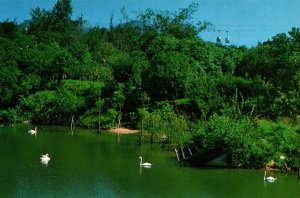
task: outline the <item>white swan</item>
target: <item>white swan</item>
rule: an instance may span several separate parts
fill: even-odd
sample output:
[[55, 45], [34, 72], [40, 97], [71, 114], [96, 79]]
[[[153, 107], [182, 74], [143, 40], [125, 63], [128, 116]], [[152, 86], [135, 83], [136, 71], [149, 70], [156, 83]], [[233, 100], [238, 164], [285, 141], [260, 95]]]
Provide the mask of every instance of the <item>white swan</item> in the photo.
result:
[[147, 162], [143, 163], [142, 161], [142, 157], [141, 156], [139, 157], [140, 161], [140, 166], [143, 167], [147, 168], [151, 168], [151, 167], [153, 164]]
[[270, 177], [272, 176], [266, 177], [266, 172], [265, 170], [264, 179], [264, 180], [269, 182], [273, 182], [278, 178]]
[[36, 126], [34, 130], [32, 129], [27, 132], [32, 135], [36, 135], [37, 133], [37, 128]]
[[50, 161], [50, 158], [48, 153], [44, 155], [43, 156], [42, 154], [40, 158], [42, 162], [46, 163]]

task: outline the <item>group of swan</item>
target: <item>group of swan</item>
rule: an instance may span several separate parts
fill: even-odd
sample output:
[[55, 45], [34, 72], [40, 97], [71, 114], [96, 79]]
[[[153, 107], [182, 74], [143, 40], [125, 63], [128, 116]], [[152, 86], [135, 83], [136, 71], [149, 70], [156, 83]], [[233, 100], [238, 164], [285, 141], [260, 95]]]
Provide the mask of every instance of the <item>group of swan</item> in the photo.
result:
[[[41, 155], [40, 160], [41, 158], [41, 163], [46, 164], [47, 165], [50, 160], [49, 154], [47, 153], [48, 154]], [[35, 135], [36, 137], [37, 133], [37, 127], [35, 127], [35, 128], [28, 131], [29, 134], [31, 135]]]
[[[45, 164], [49, 164], [47, 163], [51, 160], [50, 159], [48, 152], [47, 154], [43, 155], [42, 154], [40, 158], [42, 163]], [[154, 165], [148, 162], [144, 162], [143, 164], [142, 159], [142, 157], [141, 156], [139, 157], [140, 161], [140, 167], [151, 168], [151, 166]], [[34, 131], [33, 129], [28, 131], [28, 133], [32, 135], [36, 135], [37, 133], [37, 127], [35, 127]]]
[[34, 130], [32, 129], [27, 132], [32, 135], [36, 135], [37, 133], [37, 128], [36, 126]]
[[273, 182], [278, 178], [270, 177], [272, 176], [266, 177], [266, 171], [263, 173], [265, 173], [264, 176], [264, 180], [269, 182]]
[[142, 157], [141, 156], [139, 157], [140, 161], [140, 167], [151, 168], [151, 167], [153, 164], [146, 162], [143, 163], [142, 161]]
[[[142, 158], [141, 156], [139, 157], [140, 161], [140, 167], [149, 168], [151, 168], [151, 166], [154, 165], [148, 162], [144, 162], [143, 164]], [[48, 153], [44, 155], [43, 156], [42, 154], [40, 158], [42, 163], [47, 164], [50, 160], [49, 154]], [[278, 178], [270, 177], [272, 176], [266, 177], [266, 171], [263, 173], [265, 173], [264, 176], [264, 180], [269, 182], [273, 182]], [[30, 133], [32, 135], [36, 135], [37, 133], [37, 128], [36, 126], [34, 130], [29, 130], [28, 133]]]

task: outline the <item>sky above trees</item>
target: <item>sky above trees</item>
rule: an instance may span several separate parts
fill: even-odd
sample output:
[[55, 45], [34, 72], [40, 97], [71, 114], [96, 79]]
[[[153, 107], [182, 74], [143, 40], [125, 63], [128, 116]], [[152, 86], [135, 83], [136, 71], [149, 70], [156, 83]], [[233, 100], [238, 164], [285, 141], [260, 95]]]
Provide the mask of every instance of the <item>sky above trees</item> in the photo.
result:
[[[203, 32], [200, 36], [205, 40], [215, 42], [216, 38], [219, 34], [219, 30], [224, 43], [227, 32], [231, 40], [231, 44], [238, 45], [245, 45], [249, 47], [256, 45], [258, 41], [263, 42], [271, 38], [279, 33], [287, 33], [293, 27], [300, 27], [300, 0], [280, 0], [276, 1], [270, 0], [213, 0], [203, 0], [199, 1], [191, 0], [118, 0], [111, 1], [105, 0], [72, 0], [73, 12], [73, 18], [78, 18], [81, 14], [90, 24], [108, 27], [111, 15], [114, 15], [114, 23], [116, 24], [124, 21], [120, 12], [120, 10], [124, 7], [129, 18], [134, 19], [138, 12], [150, 8], [156, 10], [163, 10], [178, 11], [179, 8], [185, 8], [193, 2], [199, 3], [199, 7], [193, 18], [194, 22], [205, 20], [212, 22], [215, 28], [209, 31]], [[27, 19], [30, 19], [30, 10], [38, 6], [47, 10], [52, 8], [57, 0], [0, 0], [0, 20], [3, 21], [7, 19], [14, 20], [20, 23]]]

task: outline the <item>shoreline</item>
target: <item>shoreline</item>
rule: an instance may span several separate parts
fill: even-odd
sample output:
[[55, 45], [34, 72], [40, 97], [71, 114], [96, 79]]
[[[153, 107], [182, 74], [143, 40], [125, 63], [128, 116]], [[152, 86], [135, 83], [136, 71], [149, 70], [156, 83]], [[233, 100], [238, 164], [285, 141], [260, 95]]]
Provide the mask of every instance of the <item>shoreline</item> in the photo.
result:
[[137, 130], [134, 130], [126, 128], [121, 128], [123, 127], [117, 128], [119, 127], [115, 127], [108, 130], [108, 131], [112, 133], [123, 134], [131, 134], [138, 133], [141, 131]]

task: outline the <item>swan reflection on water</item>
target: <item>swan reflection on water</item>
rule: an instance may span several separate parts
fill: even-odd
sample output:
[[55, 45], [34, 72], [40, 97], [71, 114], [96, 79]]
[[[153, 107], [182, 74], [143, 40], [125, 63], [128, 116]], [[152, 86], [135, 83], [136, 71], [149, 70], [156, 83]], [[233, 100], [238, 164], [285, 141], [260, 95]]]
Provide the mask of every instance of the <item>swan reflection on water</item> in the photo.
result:
[[41, 164], [47, 166], [48, 166], [48, 161], [41, 161]]
[[274, 183], [277, 179], [278, 178], [270, 177], [272, 176], [266, 177], [266, 170], [264, 173], [264, 179], [263, 177], [264, 181], [264, 186], [267, 187], [267, 183]]
[[150, 169], [152, 167], [150, 166], [151, 167], [147, 166], [140, 166], [139, 168], [139, 172], [141, 175], [144, 168], [146, 169]]

